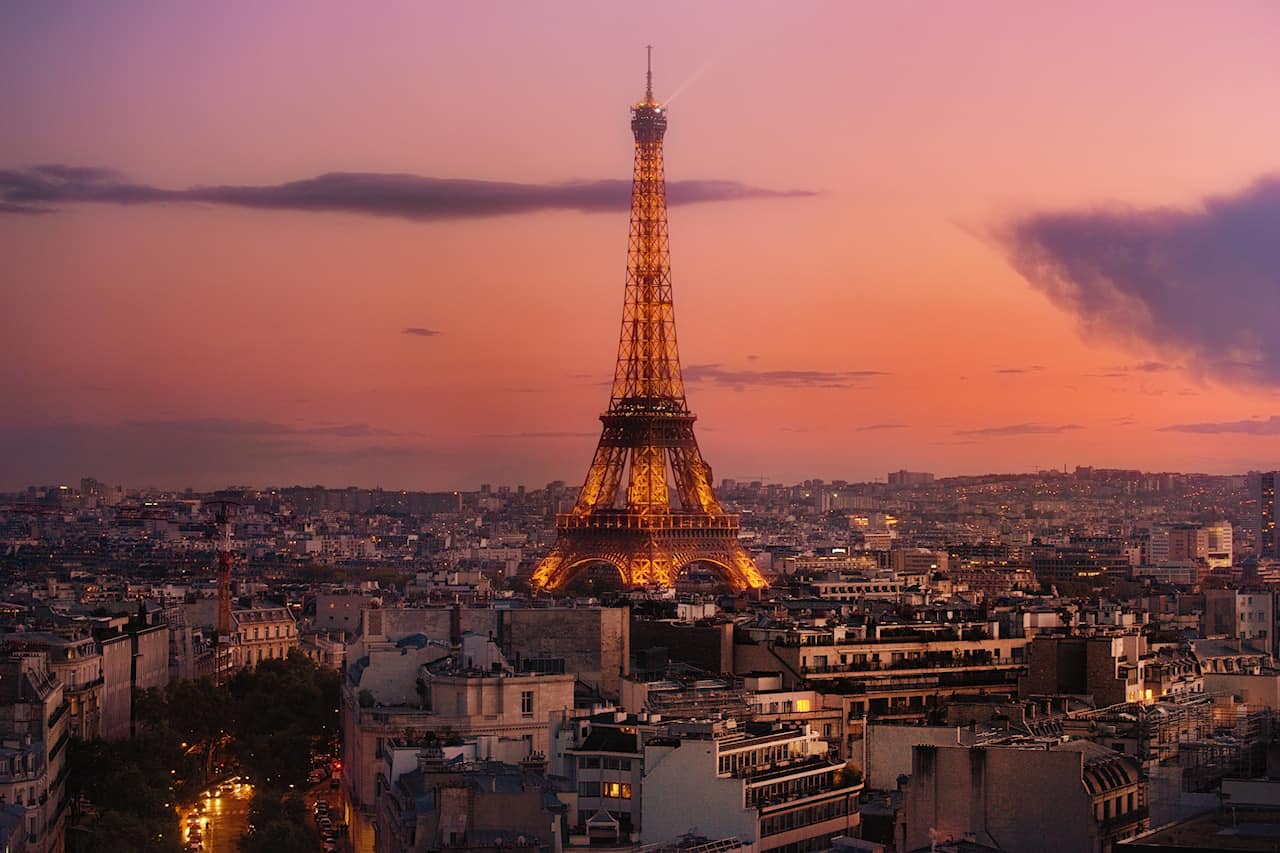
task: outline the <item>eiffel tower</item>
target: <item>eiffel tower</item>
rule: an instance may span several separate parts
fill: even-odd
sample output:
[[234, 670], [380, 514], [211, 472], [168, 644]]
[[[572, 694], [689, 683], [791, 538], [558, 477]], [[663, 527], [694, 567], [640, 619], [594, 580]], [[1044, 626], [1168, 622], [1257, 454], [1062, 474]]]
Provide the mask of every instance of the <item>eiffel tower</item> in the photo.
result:
[[739, 590], [764, 588], [768, 584], [739, 542], [739, 516], [726, 513], [713, 493], [711, 469], [701, 456], [693, 430], [694, 419], [685, 398], [674, 323], [662, 141], [669, 121], [665, 108], [653, 97], [651, 61], [649, 62], [645, 98], [630, 109], [635, 148], [627, 273], [620, 340], [609, 408], [601, 417], [603, 428], [597, 451], [572, 511], [556, 516], [557, 541], [535, 569], [531, 581], [536, 589], [559, 590], [590, 564], [612, 564], [627, 587], [672, 586], [682, 570], [697, 562], [713, 564], [729, 587]]

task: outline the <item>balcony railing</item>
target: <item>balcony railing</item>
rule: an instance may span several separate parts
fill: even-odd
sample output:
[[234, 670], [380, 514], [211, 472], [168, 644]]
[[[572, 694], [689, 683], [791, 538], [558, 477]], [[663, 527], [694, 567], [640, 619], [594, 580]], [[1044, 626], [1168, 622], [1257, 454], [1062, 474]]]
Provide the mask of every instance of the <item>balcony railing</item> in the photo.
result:
[[104, 684], [104, 678], [100, 677], [90, 681], [75, 685], [68, 685], [64, 687], [65, 692], [76, 695], [100, 686]]
[[805, 675], [840, 674], [854, 673], [859, 674], [918, 672], [924, 670], [959, 670], [969, 669], [976, 670], [1005, 669], [1023, 667], [1025, 663], [1011, 659], [975, 658], [949, 658], [944, 657], [936, 659], [916, 658], [905, 658], [898, 661], [858, 662], [801, 667], [801, 673]]
[[557, 529], [564, 530], [591, 529], [652, 531], [692, 530], [738, 530], [740, 526], [739, 516], [735, 514], [718, 515], [688, 514], [679, 513], [647, 515], [636, 513], [605, 511], [581, 516], [572, 514], [558, 514], [556, 518]]

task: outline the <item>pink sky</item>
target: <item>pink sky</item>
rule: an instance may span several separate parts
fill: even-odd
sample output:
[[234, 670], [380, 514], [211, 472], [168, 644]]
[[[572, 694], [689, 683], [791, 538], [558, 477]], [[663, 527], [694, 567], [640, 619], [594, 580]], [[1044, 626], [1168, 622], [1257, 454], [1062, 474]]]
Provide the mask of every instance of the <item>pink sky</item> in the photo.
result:
[[[1059, 211], [1201, 209], [1204, 197], [1230, 197], [1277, 169], [1280, 12], [1273, 3], [985, 4], [645, 4], [652, 16], [620, 4], [345, 4], [31, 4], [0, 11], [0, 172], [49, 163], [110, 168], [145, 186], [272, 185], [339, 171], [536, 183], [630, 178], [628, 106], [642, 94], [644, 44], [654, 43], [657, 96], [672, 99], [666, 149], [668, 180], [720, 180], [816, 195], [682, 205], [671, 209], [673, 273], [683, 362], [696, 378], [688, 388], [703, 450], [718, 477], [875, 479], [898, 467], [952, 474], [1088, 465], [1225, 472], [1280, 465], [1276, 370], [1268, 363], [1253, 381], [1226, 378], [1192, 340], [1075, 312], [1018, 273], [1004, 237], [1010, 222]], [[581, 479], [593, 451], [615, 355], [625, 267], [626, 212], [557, 211], [434, 220], [200, 204], [66, 203], [44, 215], [0, 214], [3, 275], [0, 489], [90, 476], [136, 485], [349, 484], [423, 490]], [[1248, 299], [1234, 269], [1195, 263], [1198, 286], [1224, 289], [1224, 306], [1248, 326]], [[1280, 244], [1280, 221], [1262, 220]]]

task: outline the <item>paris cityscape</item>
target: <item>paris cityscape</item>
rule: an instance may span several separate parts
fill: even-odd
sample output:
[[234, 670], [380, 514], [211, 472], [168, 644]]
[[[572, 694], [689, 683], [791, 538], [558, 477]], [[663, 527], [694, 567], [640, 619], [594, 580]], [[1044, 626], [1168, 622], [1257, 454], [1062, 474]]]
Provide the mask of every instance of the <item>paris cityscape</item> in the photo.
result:
[[660, 4], [650, 19], [613, 4], [389, 5], [367, 9], [284, 0], [269, 6], [15, 4], [0, 11], [0, 109], [19, 120], [0, 142], [0, 257], [5, 257], [0, 476], [0, 848], [6, 853], [574, 853], [1129, 853], [1280, 850], [1280, 431], [1275, 271], [1280, 265], [1279, 120], [1260, 106], [1280, 82], [1275, 5], [1102, 7]]

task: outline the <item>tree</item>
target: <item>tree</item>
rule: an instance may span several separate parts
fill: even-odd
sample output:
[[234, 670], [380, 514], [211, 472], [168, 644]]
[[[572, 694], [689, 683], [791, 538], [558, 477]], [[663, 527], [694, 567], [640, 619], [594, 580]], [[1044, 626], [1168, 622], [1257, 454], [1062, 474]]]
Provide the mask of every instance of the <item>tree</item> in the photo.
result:
[[283, 821], [272, 821], [264, 825], [255, 825], [254, 830], [241, 838], [240, 847], [241, 853], [314, 853], [318, 846], [318, 840], [305, 823], [300, 824]]

